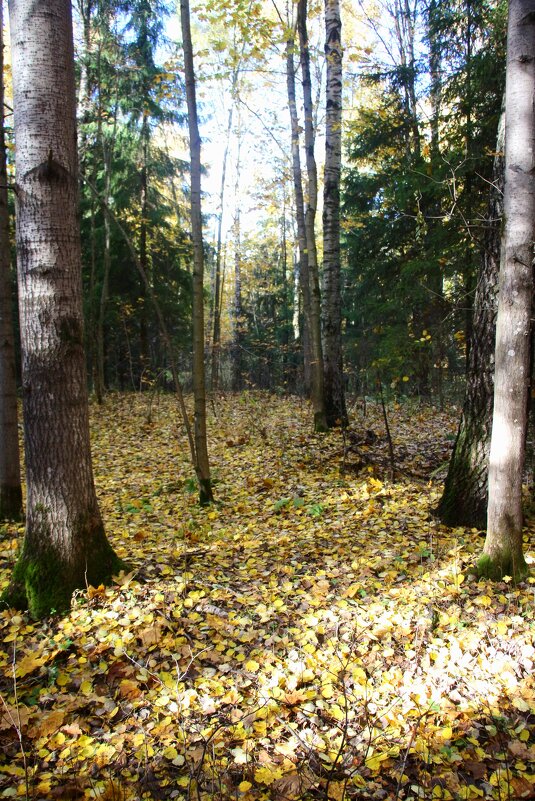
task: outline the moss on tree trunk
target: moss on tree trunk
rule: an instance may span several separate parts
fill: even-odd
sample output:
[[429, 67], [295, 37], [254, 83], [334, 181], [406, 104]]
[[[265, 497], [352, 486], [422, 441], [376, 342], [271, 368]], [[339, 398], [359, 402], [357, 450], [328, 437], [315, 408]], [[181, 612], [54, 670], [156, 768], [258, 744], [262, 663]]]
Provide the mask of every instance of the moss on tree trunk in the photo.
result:
[[25, 541], [11, 583], [4, 595], [3, 601], [27, 609], [34, 618], [68, 609], [73, 591], [109, 580], [122, 564], [106, 540], [95, 491], [91, 461], [86, 366], [84, 352], [80, 227], [78, 212], [78, 159], [76, 149], [76, 99], [71, 7], [65, 0], [50, 0], [46, 3], [18, 0], [10, 4], [16, 173], [19, 186], [16, 234], [27, 499]]
[[31, 553], [24, 547], [15, 565], [11, 582], [1, 597], [2, 603], [18, 609], [27, 609], [32, 618], [39, 619], [55, 612], [66, 612], [70, 607], [72, 595], [75, 590], [107, 583], [126, 566], [115, 553], [106, 538], [102, 524], [90, 520], [78, 527], [74, 540], [79, 546], [73, 553], [63, 553], [45, 537], [46, 546], [37, 553]]
[[329, 431], [329, 428], [326, 421], [325, 412], [322, 410], [314, 412], [314, 429], [315, 433], [325, 433]]
[[484, 553], [477, 562], [477, 572], [480, 577], [487, 578], [496, 581], [502, 580], [506, 576], [510, 576], [515, 583], [523, 580], [529, 574], [529, 569], [521, 552], [517, 554], [505, 548], [494, 556]]

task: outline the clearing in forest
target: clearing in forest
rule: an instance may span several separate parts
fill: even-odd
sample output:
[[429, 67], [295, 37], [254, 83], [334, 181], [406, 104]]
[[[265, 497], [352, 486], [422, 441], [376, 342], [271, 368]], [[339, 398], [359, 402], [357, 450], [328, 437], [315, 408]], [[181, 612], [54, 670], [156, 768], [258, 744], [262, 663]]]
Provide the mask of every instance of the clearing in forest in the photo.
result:
[[[403, 403], [389, 409], [398, 472], [392, 481], [380, 408], [354, 409], [351, 433], [311, 434], [311, 409], [297, 400], [248, 393], [216, 400], [211, 412], [209, 445], [218, 504], [200, 509], [185, 438], [171, 397], [113, 396], [92, 414], [94, 468], [107, 533], [117, 552], [133, 569], [108, 588], [90, 587], [75, 596], [71, 613], [39, 624], [14, 611], [0, 612], [0, 798], [129, 801], [135, 799], [235, 799], [239, 801], [313, 799], [535, 799], [534, 577], [522, 584], [477, 582], [467, 571], [482, 547], [480, 532], [442, 527], [433, 516], [458, 415]], [[22, 533], [22, 527], [3, 526], [0, 584], [6, 586]], [[528, 561], [533, 556], [530, 525], [525, 533]]]

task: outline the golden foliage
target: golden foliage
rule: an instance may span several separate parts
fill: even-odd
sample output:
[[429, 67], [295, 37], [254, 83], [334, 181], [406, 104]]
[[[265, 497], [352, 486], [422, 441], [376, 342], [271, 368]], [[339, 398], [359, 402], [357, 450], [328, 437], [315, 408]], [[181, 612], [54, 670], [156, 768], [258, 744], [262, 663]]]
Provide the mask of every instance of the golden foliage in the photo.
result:
[[[13, 611], [1, 612], [0, 798], [24, 797], [29, 786], [33, 797], [124, 801], [143, 798], [283, 800], [300, 798], [471, 799], [534, 798], [535, 715], [533, 579], [519, 586], [478, 582], [467, 571], [482, 543], [476, 531], [443, 528], [432, 515], [441, 486], [428, 478], [446, 459], [455, 419], [434, 410], [400, 406], [390, 412], [400, 480], [387, 482], [387, 452], [380, 420], [373, 407], [353, 428], [373, 429], [379, 437], [354, 455], [338, 431], [323, 436], [309, 433], [309, 408], [298, 402], [251, 394], [216, 401], [210, 443], [218, 503], [207, 511], [197, 507], [185, 442], [171, 398], [160, 397], [152, 408], [152, 425], [145, 424], [146, 400], [143, 396], [111, 397], [104, 409], [93, 408], [92, 425], [96, 479], [107, 530], [115, 549], [134, 569], [109, 588], [90, 588], [74, 596], [71, 614], [36, 625]], [[7, 526], [2, 533], [6, 546], [0, 579], [6, 585], [20, 529]]]

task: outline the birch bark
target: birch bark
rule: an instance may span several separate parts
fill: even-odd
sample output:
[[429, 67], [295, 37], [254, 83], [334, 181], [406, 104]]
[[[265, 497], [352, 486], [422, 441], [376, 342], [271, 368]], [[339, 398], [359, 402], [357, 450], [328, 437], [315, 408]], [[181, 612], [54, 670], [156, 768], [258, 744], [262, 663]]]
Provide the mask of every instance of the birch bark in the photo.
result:
[[314, 130], [312, 88], [310, 70], [310, 58], [307, 25], [307, 0], [298, 0], [297, 9], [297, 24], [300, 47], [300, 59], [302, 75], [304, 112], [305, 149], [307, 177], [307, 192], [305, 208], [305, 230], [309, 279], [310, 302], [309, 316], [310, 324], [310, 340], [312, 360], [311, 374], [312, 405], [314, 410], [314, 427], [317, 432], [327, 430], [324, 389], [324, 365], [321, 335], [321, 299], [315, 229], [318, 188], [317, 183], [317, 168], [314, 152]]
[[324, 181], [323, 231], [323, 317], [324, 373], [326, 419], [328, 426], [347, 425], [343, 372], [342, 337], [341, 333], [342, 317], [340, 245], [340, 187], [342, 140], [342, 56], [340, 7], [339, 0], [325, 0], [326, 105], [326, 139]]
[[311, 326], [310, 315], [311, 302], [310, 295], [310, 283], [306, 237], [303, 185], [300, 151], [299, 118], [297, 110], [294, 54], [295, 38], [292, 31], [286, 43], [286, 63], [287, 95], [290, 114], [291, 132], [292, 174], [293, 179], [295, 211], [299, 257], [298, 264], [298, 279], [302, 300], [304, 322], [303, 341], [304, 378], [306, 388], [310, 388], [310, 364], [312, 360], [310, 350], [310, 330]]
[[479, 574], [498, 579], [508, 574], [518, 581], [528, 572], [522, 549], [522, 526], [523, 522], [521, 497], [527, 423], [533, 278], [533, 251], [535, 225], [535, 0], [510, 0], [509, 9], [507, 43], [504, 213], [505, 221], [500, 272], [495, 361], [494, 405], [489, 467], [489, 491], [487, 533], [483, 553], [478, 563]]

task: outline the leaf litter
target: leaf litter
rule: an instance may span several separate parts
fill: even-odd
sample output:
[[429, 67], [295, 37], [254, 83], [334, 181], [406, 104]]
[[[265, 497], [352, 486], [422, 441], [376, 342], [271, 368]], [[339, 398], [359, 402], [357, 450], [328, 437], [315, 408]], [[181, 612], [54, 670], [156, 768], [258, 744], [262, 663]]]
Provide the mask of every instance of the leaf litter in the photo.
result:
[[[401, 403], [389, 411], [398, 473], [389, 481], [388, 451], [380, 409], [369, 405], [365, 419], [358, 415], [351, 433], [311, 434], [309, 407], [297, 400], [252, 393], [217, 399], [211, 408], [210, 450], [218, 504], [199, 509], [185, 439], [171, 398], [156, 397], [147, 423], [147, 399], [142, 396], [111, 396], [105, 407], [91, 410], [95, 478], [109, 538], [131, 569], [108, 587], [89, 587], [75, 594], [71, 614], [37, 623], [12, 610], [0, 612], [0, 798], [128, 800], [133, 799], [257, 800], [343, 799], [535, 799], [534, 578], [518, 585], [478, 581], [468, 572], [482, 546], [481, 531], [444, 528], [434, 516], [457, 416]], [[2, 527], [1, 586], [6, 586], [23, 531], [20, 525]], [[525, 549], [532, 560], [533, 526], [525, 529]]]

